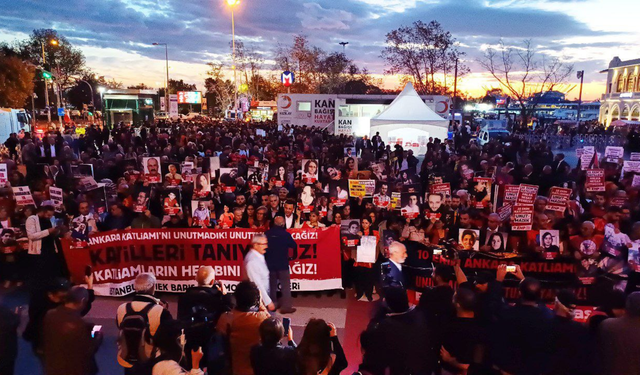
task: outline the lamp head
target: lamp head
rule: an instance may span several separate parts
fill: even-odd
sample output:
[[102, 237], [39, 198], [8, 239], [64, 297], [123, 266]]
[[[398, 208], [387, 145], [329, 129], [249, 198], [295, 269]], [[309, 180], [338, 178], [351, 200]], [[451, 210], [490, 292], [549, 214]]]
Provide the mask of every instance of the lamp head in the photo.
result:
[[50, 44], [56, 46], [60, 43], [55, 39], [51, 39], [53, 40], [50, 40]]
[[227, 4], [230, 6], [234, 6], [238, 4], [239, 4], [240, 0], [226, 0]]

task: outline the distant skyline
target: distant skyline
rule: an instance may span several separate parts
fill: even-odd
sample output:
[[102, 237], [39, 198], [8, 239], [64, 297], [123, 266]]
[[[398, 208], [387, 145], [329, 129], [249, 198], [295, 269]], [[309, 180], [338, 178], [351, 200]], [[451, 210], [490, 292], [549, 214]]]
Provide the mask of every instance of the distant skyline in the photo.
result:
[[[346, 54], [360, 66], [383, 78], [386, 89], [398, 86], [396, 77], [383, 76], [384, 61], [379, 57], [387, 32], [418, 20], [426, 21], [437, 20], [459, 40], [461, 50], [466, 52], [471, 73], [460, 81], [459, 88], [475, 96], [484, 94], [484, 88], [497, 87], [497, 83], [475, 62], [486, 48], [503, 38], [508, 45], [518, 44], [525, 39], [532, 39], [540, 52], [552, 56], [562, 56], [575, 65], [575, 70], [585, 70], [584, 100], [596, 100], [604, 93], [606, 75], [599, 73], [615, 55], [624, 60], [640, 58], [640, 30], [634, 20], [640, 12], [640, 0], [345, 0], [340, 1], [270, 0], [242, 0], [235, 10], [236, 38], [260, 51], [267, 62], [272, 60], [273, 52], [279, 43], [290, 44], [295, 34], [307, 35], [311, 43], [329, 52], [343, 51], [338, 42], [347, 41]], [[152, 46], [153, 42], [169, 43], [170, 77], [194, 83], [202, 90], [208, 61], [230, 60], [231, 21], [226, 0], [68, 0], [54, 4], [40, 0], [6, 3], [0, 16], [0, 41], [9, 42], [27, 37], [34, 28], [54, 28], [83, 52], [88, 66], [99, 73], [129, 85], [144, 83], [153, 87], [162, 87], [164, 83], [164, 48]], [[567, 95], [571, 100], [579, 95], [576, 88]], [[579, 83], [573, 73], [571, 83]]]

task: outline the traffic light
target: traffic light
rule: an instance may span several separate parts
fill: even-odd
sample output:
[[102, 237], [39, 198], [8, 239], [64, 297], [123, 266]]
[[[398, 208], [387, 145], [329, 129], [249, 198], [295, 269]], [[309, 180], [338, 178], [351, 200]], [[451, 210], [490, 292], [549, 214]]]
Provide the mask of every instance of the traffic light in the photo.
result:
[[53, 75], [48, 71], [44, 70], [43, 69], [42, 74], [43, 79], [48, 80], [53, 78]]

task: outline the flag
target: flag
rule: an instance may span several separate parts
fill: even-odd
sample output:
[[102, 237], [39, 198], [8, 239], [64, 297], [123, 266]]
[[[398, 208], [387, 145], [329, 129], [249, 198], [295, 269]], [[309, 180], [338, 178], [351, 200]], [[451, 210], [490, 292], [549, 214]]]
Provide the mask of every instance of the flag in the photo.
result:
[[584, 74], [584, 71], [577, 71], [577, 79], [582, 79]]

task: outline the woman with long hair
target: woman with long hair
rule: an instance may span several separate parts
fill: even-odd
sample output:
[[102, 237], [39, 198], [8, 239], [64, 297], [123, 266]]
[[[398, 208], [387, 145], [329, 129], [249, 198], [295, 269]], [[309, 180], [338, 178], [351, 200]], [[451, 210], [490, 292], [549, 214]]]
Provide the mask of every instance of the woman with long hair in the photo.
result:
[[[374, 301], [373, 295], [374, 279], [373, 267], [374, 263], [354, 262], [354, 278], [356, 293], [356, 298], [360, 301], [365, 301], [365, 297], [370, 302]], [[361, 220], [361, 227], [358, 233], [359, 237], [366, 236], [374, 236], [376, 240], [376, 250], [379, 239], [379, 233], [377, 230], [373, 230], [371, 217], [365, 216]], [[353, 254], [352, 258], [357, 260], [357, 254]]]
[[267, 214], [268, 210], [266, 206], [261, 206], [256, 209], [255, 218], [251, 227], [251, 228], [264, 230], [268, 230], [269, 228], [269, 221], [267, 218]]
[[299, 372], [300, 375], [338, 375], [347, 367], [348, 363], [342, 347], [337, 336], [337, 331], [335, 327], [332, 323], [328, 323], [321, 319], [312, 319], [308, 323], [305, 329], [301, 342], [297, 349]]
[[251, 203], [247, 203], [245, 211], [243, 215], [243, 220], [248, 226], [246, 227], [250, 228], [253, 226], [255, 219], [256, 213], [256, 209], [254, 204]]

